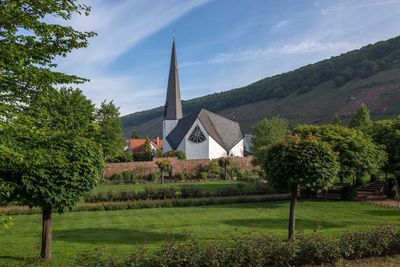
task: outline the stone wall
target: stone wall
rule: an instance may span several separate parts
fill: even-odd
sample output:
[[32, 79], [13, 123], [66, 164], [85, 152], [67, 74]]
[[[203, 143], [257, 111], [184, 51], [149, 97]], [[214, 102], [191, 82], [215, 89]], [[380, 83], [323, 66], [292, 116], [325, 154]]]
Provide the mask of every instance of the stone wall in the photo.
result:
[[[127, 171], [141, 175], [147, 175], [152, 172], [158, 171], [158, 167], [154, 164], [157, 161], [165, 160], [167, 158], [154, 158], [153, 162], [136, 162], [114, 163], [107, 163], [105, 168], [104, 175], [105, 178], [109, 178], [111, 176], [115, 173], [121, 173], [119, 172]], [[168, 158], [172, 166], [173, 174], [178, 172], [189, 173], [198, 173], [202, 166], [208, 166], [210, 161], [211, 160], [179, 160], [175, 158]], [[233, 157], [232, 159], [233, 163], [239, 165], [242, 172], [249, 171], [257, 171], [259, 168], [252, 165], [251, 163], [252, 157]]]

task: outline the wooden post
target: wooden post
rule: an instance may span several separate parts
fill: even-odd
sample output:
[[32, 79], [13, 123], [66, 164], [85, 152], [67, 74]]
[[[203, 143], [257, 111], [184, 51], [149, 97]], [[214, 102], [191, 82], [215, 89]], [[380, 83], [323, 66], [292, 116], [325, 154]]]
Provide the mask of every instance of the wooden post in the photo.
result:
[[288, 239], [290, 240], [294, 240], [295, 238], [295, 217], [297, 202], [297, 197], [298, 185], [296, 184], [294, 184], [292, 188], [291, 195], [290, 212], [289, 216], [288, 235]]
[[41, 255], [42, 259], [47, 262], [51, 260], [52, 234], [52, 223], [51, 218], [52, 212], [51, 207], [46, 207], [48, 208], [43, 208], [42, 215], [42, 236], [41, 251]]

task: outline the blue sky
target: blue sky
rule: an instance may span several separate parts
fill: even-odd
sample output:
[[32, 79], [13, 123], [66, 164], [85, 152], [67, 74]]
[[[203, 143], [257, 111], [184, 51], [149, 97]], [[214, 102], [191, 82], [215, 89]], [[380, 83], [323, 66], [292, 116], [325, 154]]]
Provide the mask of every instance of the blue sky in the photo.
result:
[[307, 0], [113, 0], [81, 0], [92, 7], [92, 14], [88, 17], [77, 16], [67, 23], [81, 30], [93, 30], [99, 35], [92, 39], [88, 48], [73, 52], [69, 57], [58, 60], [59, 69], [91, 79], [91, 82], [80, 86], [85, 94], [97, 104], [104, 100], [114, 100], [123, 115], [158, 106], [163, 105], [165, 100], [172, 36], [172, 31], [176, 32], [177, 49], [181, 86], [182, 100], [243, 86], [265, 77], [292, 70], [301, 66], [349, 51], [370, 43], [400, 35], [400, 0], [329, 0], [323, 1]]

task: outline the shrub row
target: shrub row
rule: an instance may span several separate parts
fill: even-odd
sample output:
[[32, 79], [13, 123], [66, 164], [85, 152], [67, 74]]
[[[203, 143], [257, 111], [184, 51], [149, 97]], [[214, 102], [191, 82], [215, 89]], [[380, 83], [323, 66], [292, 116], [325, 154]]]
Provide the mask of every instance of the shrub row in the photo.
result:
[[319, 265], [327, 263], [334, 263], [341, 259], [358, 259], [366, 257], [391, 255], [400, 253], [400, 235], [396, 227], [389, 226], [354, 232], [348, 232], [337, 238], [328, 238], [317, 232], [309, 236], [300, 235], [295, 241], [285, 241], [278, 237], [258, 234], [250, 234], [239, 236], [226, 240], [219, 240], [207, 243], [194, 240], [189, 240], [185, 242], [166, 241], [161, 248], [153, 252], [141, 250], [134, 252], [128, 259], [119, 259], [100, 250], [84, 252], [75, 259], [72, 266], [95, 266], [99, 267], [106, 266], [128, 266], [183, 267], [198, 267], [221, 266], [233, 267], [248, 266], [288, 266]]
[[[272, 201], [287, 200], [290, 198], [290, 194], [276, 194], [274, 195], [260, 195], [246, 196], [224, 197], [197, 198], [179, 199], [170, 199], [148, 200], [127, 201], [121, 202], [110, 202], [88, 203], [83, 203], [79, 204], [72, 209], [73, 212], [88, 211], [100, 211], [123, 210], [135, 209], [150, 208], [184, 207], [214, 205], [241, 203], [248, 203]], [[1, 209], [2, 212], [7, 215], [22, 215], [37, 214], [41, 213], [41, 209], [37, 208], [30, 208], [26, 206], [15, 206]]]
[[191, 186], [185, 186], [181, 188], [147, 188], [143, 191], [119, 191], [115, 192], [111, 191], [105, 192], [90, 193], [84, 196], [84, 201], [88, 203], [100, 202], [136, 200], [155, 199], [191, 198], [214, 197], [230, 196], [253, 195], [272, 193], [269, 187], [265, 185], [257, 185], [255, 189], [247, 190], [240, 183], [236, 186], [230, 186], [219, 189], [214, 192], [210, 192]]

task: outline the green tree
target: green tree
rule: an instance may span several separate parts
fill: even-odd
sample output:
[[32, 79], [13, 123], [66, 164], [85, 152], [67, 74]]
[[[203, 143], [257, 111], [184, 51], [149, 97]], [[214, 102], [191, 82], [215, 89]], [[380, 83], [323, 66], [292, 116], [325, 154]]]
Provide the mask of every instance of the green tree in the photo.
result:
[[387, 173], [390, 172], [394, 173], [400, 171], [400, 117], [393, 119], [381, 120], [374, 123], [369, 132], [375, 142], [383, 146], [388, 156], [388, 159], [384, 167], [386, 174], [386, 180], [387, 178]]
[[294, 133], [298, 134], [304, 137], [311, 135], [315, 136], [328, 143], [338, 155], [340, 164], [340, 170], [339, 175], [341, 182], [345, 178], [352, 178], [354, 184], [356, 178], [360, 178], [368, 175], [377, 174], [384, 163], [386, 159], [386, 154], [383, 149], [374, 143], [371, 138], [360, 131], [356, 129], [352, 129], [338, 125], [324, 125], [322, 126], [301, 126], [295, 129]]
[[288, 239], [295, 239], [295, 216], [297, 201], [297, 195], [299, 188], [315, 190], [320, 190], [329, 188], [333, 183], [339, 170], [339, 166], [335, 154], [327, 143], [322, 142], [318, 139], [310, 136], [305, 138], [301, 138], [297, 135], [287, 137], [286, 140], [275, 144], [270, 147], [264, 157], [262, 165], [266, 173], [267, 179], [274, 188], [291, 191], [291, 198], [288, 231]]
[[140, 139], [140, 138], [136, 131], [132, 130], [130, 137], [130, 139]]
[[13, 142], [10, 146], [13, 152], [18, 153], [19, 157], [11, 157], [9, 162], [0, 162], [0, 175], [8, 184], [15, 185], [10, 198], [23, 204], [42, 208], [42, 237], [41, 256], [47, 261], [51, 259], [52, 229], [51, 217], [53, 212], [62, 213], [72, 208], [76, 202], [80, 200], [83, 194], [93, 189], [103, 169], [103, 158], [101, 148], [92, 138], [91, 131], [94, 121], [94, 108], [90, 101], [85, 99], [79, 90], [61, 89], [61, 91], [49, 90], [46, 98], [43, 94], [30, 107], [28, 114], [32, 112], [36, 116], [18, 116], [18, 128], [8, 126], [6, 136], [13, 136]]
[[155, 162], [155, 163], [160, 170], [160, 176], [161, 182], [163, 185], [164, 181], [164, 173], [165, 171], [170, 169], [171, 168], [171, 164], [170, 161], [166, 160], [161, 160], [163, 161], [159, 161]]
[[[7, 184], [0, 190], [4, 193], [5, 189], [16, 186], [5, 179], [4, 174], [15, 168], [23, 161], [25, 151], [19, 151], [16, 140], [19, 133], [23, 132], [29, 137], [39, 124], [33, 122], [38, 115], [31, 111], [27, 115], [26, 110], [31, 108], [31, 103], [37, 100], [37, 97], [63, 85], [78, 84], [88, 80], [73, 75], [69, 75], [55, 70], [56, 65], [53, 61], [58, 57], [64, 57], [74, 49], [88, 46], [88, 39], [96, 34], [92, 32], [77, 32], [73, 27], [47, 23], [44, 18], [52, 17], [67, 21], [75, 14], [89, 15], [90, 8], [84, 5], [79, 4], [74, 0], [19, 1], [3, 0], [0, 4], [0, 86], [1, 90], [0, 97], [0, 183]], [[29, 151], [30, 145], [25, 143], [24, 149]], [[35, 127], [25, 131], [27, 125], [31, 125]], [[5, 155], [7, 160], [3, 161]]]
[[151, 142], [148, 136], [146, 136], [145, 142], [143, 147], [143, 151], [147, 153], [151, 153], [152, 151], [151, 146]]
[[102, 101], [100, 108], [96, 112], [96, 120], [98, 124], [98, 132], [96, 137], [96, 141], [102, 146], [105, 159], [108, 160], [112, 159], [112, 158], [122, 154], [124, 145], [123, 132], [120, 121], [120, 114], [119, 110], [111, 100], [110, 102]]
[[267, 118], [261, 121], [254, 127], [253, 131], [251, 152], [252, 152], [254, 159], [254, 163], [259, 164], [261, 163], [269, 146], [274, 144], [284, 139], [286, 135], [290, 134], [289, 123], [287, 120], [279, 116], [274, 116], [276, 117]]
[[335, 113], [334, 122], [333, 120], [332, 124], [337, 125], [343, 125], [343, 124], [340, 119], [338, 115], [336, 114]]
[[366, 105], [365, 104], [361, 104], [357, 112], [358, 113], [353, 114], [350, 120], [349, 127], [358, 129], [365, 133], [372, 127], [373, 123], [370, 117], [369, 111]]
[[220, 167], [224, 169], [224, 179], [226, 180], [228, 179], [227, 168], [232, 163], [232, 159], [229, 157], [220, 157], [222, 158], [218, 158], [218, 164]]

